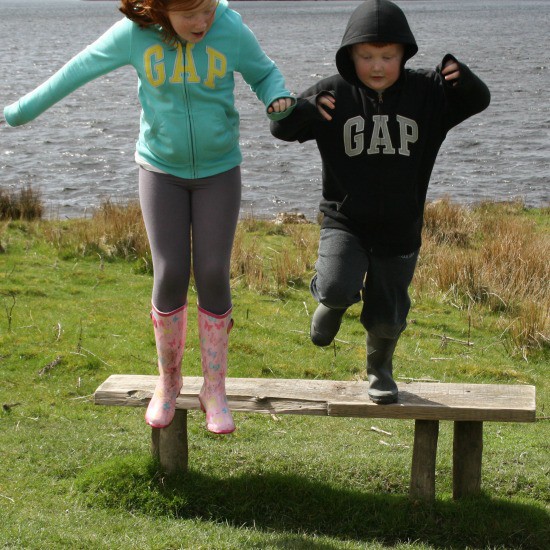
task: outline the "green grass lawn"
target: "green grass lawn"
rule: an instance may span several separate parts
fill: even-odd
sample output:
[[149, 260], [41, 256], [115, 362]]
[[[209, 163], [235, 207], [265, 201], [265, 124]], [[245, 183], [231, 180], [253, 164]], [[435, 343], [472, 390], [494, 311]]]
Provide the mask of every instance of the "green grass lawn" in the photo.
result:
[[[39, 223], [11, 222], [0, 230], [0, 441], [0, 548], [232, 549], [487, 548], [550, 548], [550, 448], [548, 370], [548, 346], [526, 357], [510, 351], [498, 312], [482, 307], [464, 309], [442, 295], [412, 291], [413, 303], [408, 326], [397, 348], [395, 363], [397, 380], [427, 378], [445, 382], [529, 383], [537, 386], [537, 422], [526, 424], [485, 423], [481, 496], [456, 502], [451, 497], [452, 423], [441, 422], [436, 472], [437, 500], [431, 505], [409, 501], [408, 490], [414, 430], [413, 421], [234, 414], [238, 429], [231, 436], [216, 436], [205, 431], [203, 413], [189, 412], [189, 472], [173, 479], [159, 473], [149, 456], [150, 428], [143, 421], [144, 409], [94, 406], [92, 397], [96, 388], [112, 373], [156, 374], [156, 353], [149, 313], [152, 278], [124, 260], [106, 261], [98, 255], [63, 255], [42, 237]], [[230, 339], [230, 377], [256, 377], [348, 379], [364, 375], [365, 352], [359, 305], [347, 312], [335, 346], [317, 349], [308, 341], [309, 317], [315, 307], [303, 279], [281, 293], [260, 293], [236, 282], [233, 295], [235, 326]], [[196, 329], [195, 296], [193, 288], [189, 297], [189, 335], [184, 361], [184, 375], [200, 375], [200, 354]], [[285, 238], [265, 235], [271, 246], [285, 246]], [[386, 435], [370, 429], [374, 426], [391, 433]]]

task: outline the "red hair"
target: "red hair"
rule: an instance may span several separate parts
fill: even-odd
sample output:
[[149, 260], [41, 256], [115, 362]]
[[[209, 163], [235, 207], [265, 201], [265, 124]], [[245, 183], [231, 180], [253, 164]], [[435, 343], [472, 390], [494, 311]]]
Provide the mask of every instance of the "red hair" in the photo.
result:
[[178, 9], [185, 10], [193, 10], [206, 1], [204, 0], [121, 0], [121, 4], [119, 10], [129, 19], [143, 28], [157, 25], [161, 27], [163, 38], [169, 44], [173, 45], [178, 41], [178, 36], [173, 28], [167, 15], [169, 11]]

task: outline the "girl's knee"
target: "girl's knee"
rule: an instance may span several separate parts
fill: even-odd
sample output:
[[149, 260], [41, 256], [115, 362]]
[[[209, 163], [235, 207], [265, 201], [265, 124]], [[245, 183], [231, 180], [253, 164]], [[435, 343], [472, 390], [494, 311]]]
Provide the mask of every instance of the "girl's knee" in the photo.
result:
[[154, 275], [155, 286], [162, 294], [179, 295], [186, 293], [190, 274], [177, 268], [171, 266], [167, 266], [163, 268], [155, 268]]
[[214, 287], [229, 284], [229, 279], [230, 275], [229, 268], [225, 263], [214, 261], [202, 261], [200, 265], [196, 265], [194, 270], [195, 280], [198, 285], [205, 287]]
[[227, 270], [212, 265], [207, 269], [205, 265], [199, 270], [195, 270], [195, 282], [201, 306], [210, 311], [217, 313], [216, 309], [226, 307], [225, 311], [230, 307], [231, 301], [231, 295], [229, 274]]

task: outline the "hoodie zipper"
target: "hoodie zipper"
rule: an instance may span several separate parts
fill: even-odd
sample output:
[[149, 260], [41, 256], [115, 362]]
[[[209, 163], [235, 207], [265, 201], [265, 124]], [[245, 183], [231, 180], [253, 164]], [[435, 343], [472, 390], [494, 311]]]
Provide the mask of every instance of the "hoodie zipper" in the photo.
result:
[[[378, 116], [382, 117], [383, 107], [383, 92], [378, 92], [377, 112]], [[382, 203], [380, 201], [378, 207], [379, 215], [379, 219], [382, 219], [383, 211]], [[380, 224], [378, 224], [374, 233], [378, 234], [380, 230]], [[378, 147], [382, 146], [380, 134], [378, 137]], [[370, 252], [373, 253], [373, 247], [371, 247]]]
[[[187, 105], [187, 114], [189, 130], [190, 156], [190, 160], [193, 179], [197, 178], [195, 160], [195, 142], [193, 128], [193, 120], [191, 112], [190, 96], [188, 90], [186, 77], [184, 76], [183, 81], [183, 93], [186, 105]], [[182, 43], [182, 53], [184, 69], [186, 69], [187, 55], [187, 49], [188, 43]], [[185, 70], [184, 75], [187, 74]]]
[[[378, 92], [377, 113], [377, 115], [381, 117], [382, 116], [383, 108], [383, 92]], [[380, 134], [378, 137], [378, 147], [382, 146]]]

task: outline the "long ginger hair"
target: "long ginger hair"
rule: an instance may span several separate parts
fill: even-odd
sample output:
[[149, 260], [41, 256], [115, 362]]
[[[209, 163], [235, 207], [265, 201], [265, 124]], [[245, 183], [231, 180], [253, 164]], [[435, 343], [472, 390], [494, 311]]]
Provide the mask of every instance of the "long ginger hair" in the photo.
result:
[[179, 9], [184, 10], [193, 10], [202, 4], [206, 0], [121, 0], [121, 4], [119, 10], [129, 19], [143, 28], [157, 25], [161, 27], [163, 38], [169, 44], [174, 45], [178, 40], [178, 36], [173, 28], [167, 15], [167, 11]]

